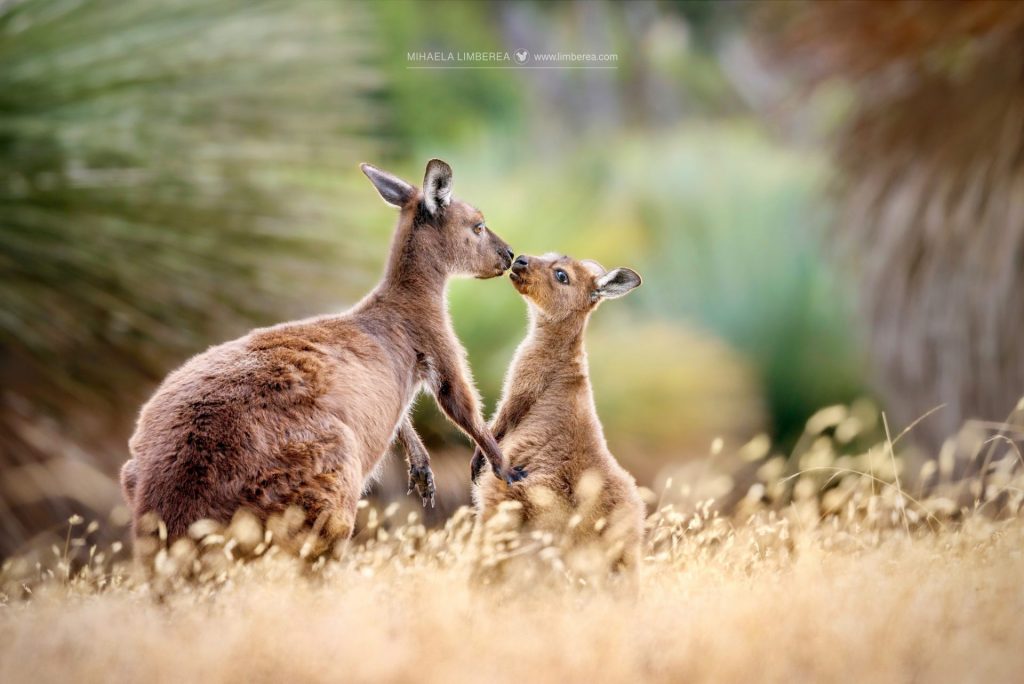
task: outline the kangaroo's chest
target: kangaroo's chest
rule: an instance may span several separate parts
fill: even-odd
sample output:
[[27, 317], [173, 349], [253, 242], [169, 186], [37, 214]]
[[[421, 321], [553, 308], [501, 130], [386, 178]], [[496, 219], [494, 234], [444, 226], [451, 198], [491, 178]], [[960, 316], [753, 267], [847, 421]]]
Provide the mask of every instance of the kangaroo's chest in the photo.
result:
[[429, 386], [435, 385], [438, 380], [438, 365], [435, 357], [427, 351], [418, 349], [414, 350], [415, 360], [411, 373], [411, 380], [417, 388], [424, 385]]
[[419, 386], [414, 361], [365, 340], [358, 349], [343, 349], [335, 359], [331, 397], [331, 409], [336, 416], [353, 430], [361, 446], [362, 458], [367, 468], [373, 467], [387, 449], [399, 420], [403, 417]]

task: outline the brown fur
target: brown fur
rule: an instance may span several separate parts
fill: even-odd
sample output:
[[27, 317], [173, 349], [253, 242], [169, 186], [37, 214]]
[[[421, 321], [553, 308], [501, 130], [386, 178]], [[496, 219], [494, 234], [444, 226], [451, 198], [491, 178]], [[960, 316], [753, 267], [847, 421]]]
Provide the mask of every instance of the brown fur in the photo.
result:
[[[488, 478], [477, 483], [475, 491], [478, 513], [485, 522], [496, 513], [502, 501], [516, 501], [522, 505], [521, 516], [529, 527], [564, 531], [573, 513], [581, 516], [570, 535], [574, 544], [601, 540], [610, 547], [612, 564], [635, 568], [639, 559], [645, 509], [634, 480], [617, 462], [607, 446], [593, 400], [583, 339], [588, 317], [603, 298], [623, 295], [641, 282], [630, 269], [618, 269], [607, 276], [614, 281], [619, 273], [625, 279], [616, 288], [603, 289], [601, 278], [607, 274], [596, 262], [581, 262], [562, 256], [518, 257], [509, 276], [517, 290], [527, 299], [530, 311], [530, 332], [518, 349], [506, 376], [503, 396], [491, 427], [512, 465], [526, 469], [527, 480], [511, 485]], [[474, 458], [473, 473], [475, 480], [484, 455], [478, 453]], [[565, 285], [557, 280], [556, 270], [563, 270], [570, 281]]]
[[[238, 508], [249, 508], [263, 519], [297, 504], [328, 540], [347, 538], [352, 529], [358, 499], [401, 424], [402, 444], [418, 443], [406, 412], [421, 385], [433, 392], [443, 411], [487, 453], [498, 475], [510, 475], [497, 444], [479, 414], [479, 403], [462, 347], [453, 331], [446, 305], [445, 288], [449, 275], [498, 276], [508, 268], [512, 254], [507, 244], [485, 227], [479, 210], [450, 197], [451, 169], [435, 159], [428, 166], [423, 191], [366, 164], [362, 168], [387, 202], [402, 207], [383, 279], [375, 289], [349, 311], [260, 329], [197, 355], [169, 375], [141, 411], [130, 446], [133, 457], [122, 469], [122, 488], [138, 530], [140, 517], [153, 512], [166, 524], [170, 538], [184, 535], [191, 523], [204, 518], [226, 523]], [[424, 465], [426, 450], [409, 453], [411, 465]]]

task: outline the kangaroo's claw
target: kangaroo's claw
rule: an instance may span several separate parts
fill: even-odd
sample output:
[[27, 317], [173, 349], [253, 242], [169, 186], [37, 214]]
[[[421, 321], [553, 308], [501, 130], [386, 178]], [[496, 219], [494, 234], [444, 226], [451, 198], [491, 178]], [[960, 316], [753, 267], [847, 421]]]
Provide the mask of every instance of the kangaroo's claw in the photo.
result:
[[432, 509], [435, 505], [435, 496], [436, 494], [433, 475], [429, 465], [425, 466], [410, 466], [408, 477], [408, 489], [407, 493], [410, 494], [415, 490], [420, 497], [423, 506], [427, 507], [428, 503]]

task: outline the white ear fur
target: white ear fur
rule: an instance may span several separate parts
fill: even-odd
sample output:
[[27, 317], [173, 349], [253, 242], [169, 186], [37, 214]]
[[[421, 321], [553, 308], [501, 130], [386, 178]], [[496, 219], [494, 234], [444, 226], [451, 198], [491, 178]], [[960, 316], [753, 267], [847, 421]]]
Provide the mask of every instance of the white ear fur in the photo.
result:
[[439, 207], [449, 206], [452, 193], [452, 179], [453, 173], [451, 167], [445, 162], [439, 159], [431, 159], [427, 165], [423, 185], [423, 194], [425, 207], [430, 214], [436, 213]]
[[585, 259], [580, 262], [595, 278], [599, 278], [605, 275], [607, 271], [600, 263], [595, 260], [589, 259]]
[[387, 172], [381, 170], [367, 163], [362, 163], [360, 168], [377, 190], [380, 195], [387, 203], [401, 208], [415, 193], [415, 188], [401, 179]]
[[643, 281], [637, 272], [625, 267], [614, 269], [598, 279], [596, 283], [596, 289], [591, 298], [617, 298], [623, 296], [640, 285]]

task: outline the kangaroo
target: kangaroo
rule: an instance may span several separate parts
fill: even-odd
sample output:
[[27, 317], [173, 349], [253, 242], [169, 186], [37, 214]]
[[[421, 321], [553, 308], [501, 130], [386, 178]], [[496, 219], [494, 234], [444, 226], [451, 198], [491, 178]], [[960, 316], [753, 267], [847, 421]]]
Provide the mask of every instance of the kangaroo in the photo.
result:
[[442, 411], [486, 453], [496, 476], [514, 483], [522, 474], [511, 469], [480, 414], [478, 395], [447, 311], [446, 282], [453, 275], [493, 278], [509, 269], [514, 252], [487, 227], [480, 211], [452, 196], [452, 169], [436, 158], [427, 164], [422, 190], [367, 163], [360, 166], [385, 202], [401, 209], [382, 281], [349, 311], [266, 327], [198, 354], [168, 376], [141, 410], [129, 447], [133, 457], [121, 468], [122, 491], [133, 514], [133, 531], [138, 537], [140, 517], [152, 513], [165, 523], [169, 539], [185, 535], [191, 523], [204, 518], [226, 523], [237, 509], [246, 507], [262, 519], [296, 505], [306, 511], [306, 522], [327, 542], [346, 540], [352, 531], [359, 496], [394, 438], [404, 445], [409, 458], [410, 482], [426, 500], [434, 497], [428, 457], [410, 422], [408, 407], [422, 386], [432, 392]]
[[[471, 466], [478, 515], [485, 523], [505, 500], [521, 503], [521, 519], [530, 528], [552, 528], [561, 533], [572, 526], [571, 543], [594, 542], [600, 537], [614, 544], [611, 566], [634, 570], [639, 562], [645, 508], [633, 478], [619, 465], [607, 447], [593, 399], [583, 338], [589, 316], [604, 299], [621, 297], [641, 284], [641, 277], [631, 269], [619, 268], [608, 272], [595, 261], [579, 261], [560, 255], [518, 256], [509, 274], [512, 284], [528, 303], [530, 326], [526, 339], [520, 344], [506, 375], [502, 398], [490, 428], [513, 465], [529, 474], [527, 483], [477, 481], [484, 464], [484, 453], [477, 450]], [[541, 507], [536, 494], [541, 490], [549, 495]], [[568, 523], [574, 513], [581, 516], [574, 525]]]

